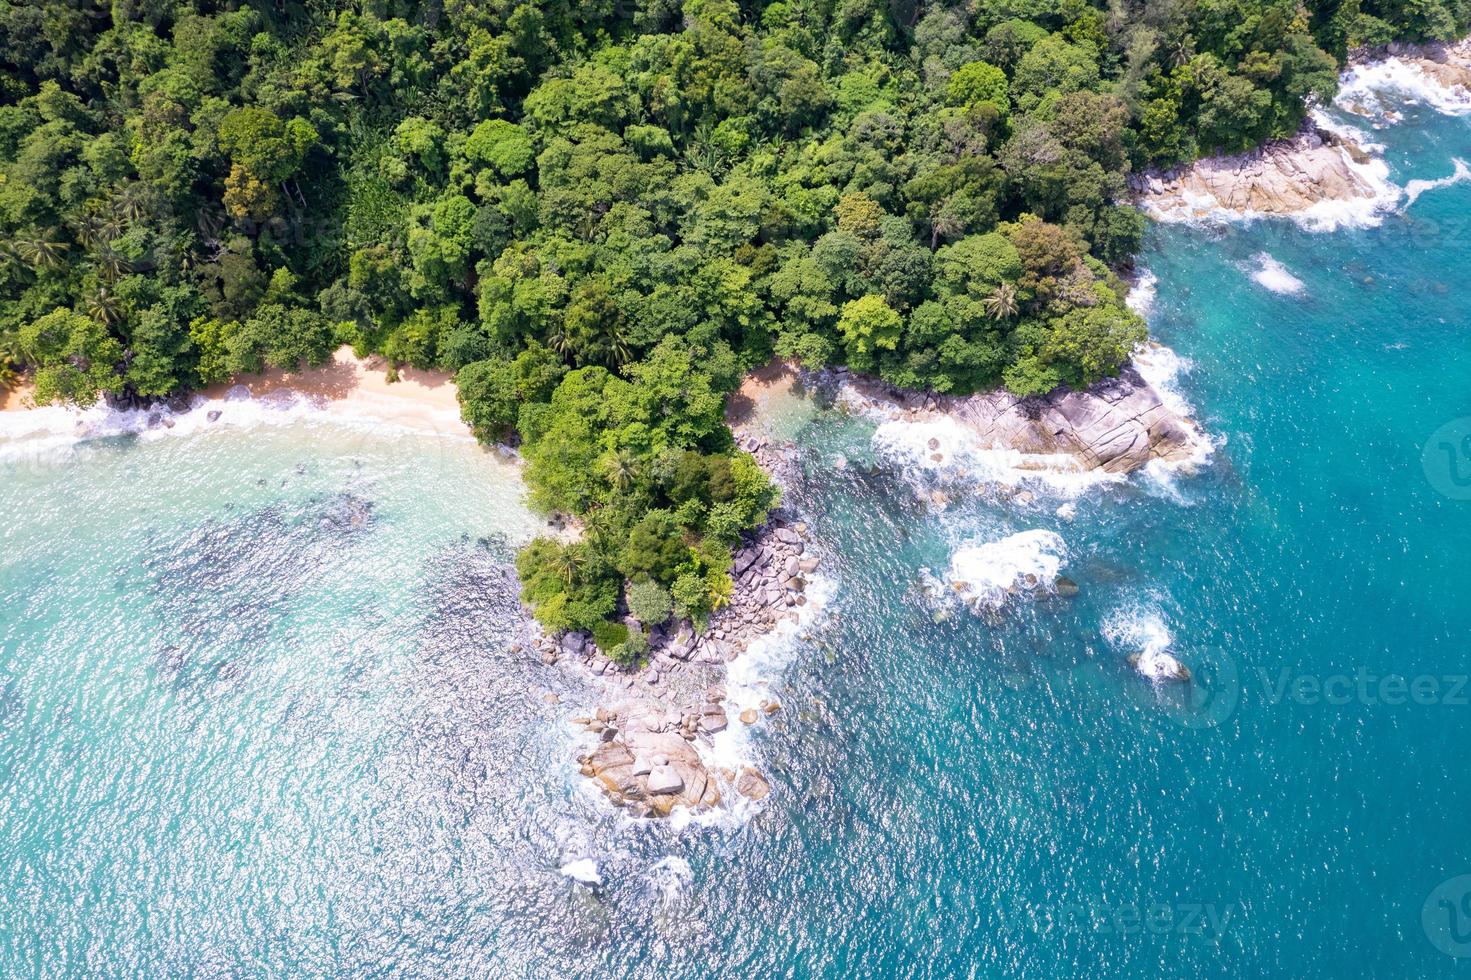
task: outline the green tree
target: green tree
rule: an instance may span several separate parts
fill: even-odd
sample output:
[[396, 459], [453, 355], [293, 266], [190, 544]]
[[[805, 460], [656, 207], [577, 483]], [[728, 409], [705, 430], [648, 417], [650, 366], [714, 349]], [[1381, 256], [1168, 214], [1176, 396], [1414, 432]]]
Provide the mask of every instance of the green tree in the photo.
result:
[[895, 351], [900, 339], [903, 321], [899, 313], [889, 307], [882, 296], [868, 295], [844, 304], [837, 326], [843, 338], [850, 361], [860, 365], [872, 366], [879, 351]]
[[20, 327], [18, 342], [21, 353], [36, 366], [34, 396], [37, 405], [61, 401], [85, 407], [95, 403], [101, 393], [122, 391], [123, 382], [116, 369], [123, 356], [123, 347], [100, 323], [60, 307]]

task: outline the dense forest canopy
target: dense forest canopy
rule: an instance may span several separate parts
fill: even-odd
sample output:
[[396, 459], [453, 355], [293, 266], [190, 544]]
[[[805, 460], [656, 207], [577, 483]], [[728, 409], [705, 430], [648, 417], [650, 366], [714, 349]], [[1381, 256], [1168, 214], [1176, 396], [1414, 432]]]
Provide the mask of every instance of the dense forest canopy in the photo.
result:
[[[1341, 58], [1354, 45], [1458, 36], [1471, 20], [1471, 0], [976, 0], [954, 3], [907, 0], [695, 0], [275, 2], [0, 0], [0, 372], [31, 371], [38, 399], [89, 403], [105, 392], [163, 397], [260, 369], [322, 363], [342, 342], [402, 364], [456, 371], [467, 421], [483, 439], [521, 436], [536, 501], [584, 517], [582, 544], [536, 543], [520, 559], [528, 596], [549, 628], [589, 627], [625, 605], [701, 618], [729, 592], [729, 547], [776, 499], [750, 458], [732, 447], [720, 408], [743, 370], [778, 353], [811, 364], [842, 362], [904, 385], [959, 392], [1000, 384], [1027, 395], [1112, 374], [1144, 334], [1114, 273], [1138, 249], [1143, 219], [1122, 201], [1130, 170], [1248, 146], [1298, 129], [1307, 99], [1331, 94]], [[602, 627], [604, 644], [633, 657], [640, 639]]]

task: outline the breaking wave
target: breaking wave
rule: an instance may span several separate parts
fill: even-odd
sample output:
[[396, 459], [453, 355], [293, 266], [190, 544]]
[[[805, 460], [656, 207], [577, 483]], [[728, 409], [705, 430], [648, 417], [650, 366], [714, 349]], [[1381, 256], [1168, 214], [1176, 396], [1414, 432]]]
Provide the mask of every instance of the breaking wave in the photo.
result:
[[1306, 289], [1304, 283], [1290, 272], [1276, 259], [1268, 253], [1260, 252], [1254, 257], [1255, 269], [1250, 274], [1253, 281], [1270, 291], [1282, 295], [1299, 295]]
[[1067, 550], [1063, 540], [1057, 533], [1043, 529], [1033, 529], [1016, 533], [995, 541], [965, 544], [954, 551], [943, 584], [942, 601], [953, 597], [975, 611], [998, 609], [1014, 596], [1054, 591]]

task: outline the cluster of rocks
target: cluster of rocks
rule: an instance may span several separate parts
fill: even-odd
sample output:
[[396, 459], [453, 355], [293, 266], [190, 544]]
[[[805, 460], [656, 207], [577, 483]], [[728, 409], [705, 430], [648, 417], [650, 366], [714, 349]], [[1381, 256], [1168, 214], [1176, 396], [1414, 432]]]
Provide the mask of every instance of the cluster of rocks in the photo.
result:
[[[582, 774], [594, 780], [613, 803], [626, 807], [634, 816], [667, 817], [677, 805], [698, 811], [719, 806], [727, 794], [733, 793], [757, 802], [770, 794], [770, 784], [755, 768], [709, 770], [696, 746], [697, 740], [708, 740], [729, 726], [721, 691], [709, 691], [710, 699], [690, 708], [671, 710], [645, 700], [630, 701], [611, 708], [600, 708], [593, 718], [574, 718], [574, 723], [597, 735], [599, 744], [579, 758]], [[754, 722], [756, 718], [743, 715], [743, 721]], [[769, 702], [771, 712], [778, 709], [775, 702]]]
[[[787, 621], [796, 622], [808, 599], [805, 593], [808, 577], [819, 568], [821, 559], [807, 554], [806, 526], [779, 511], [734, 554], [731, 602], [711, 615], [706, 631], [697, 632], [687, 620], [651, 629], [649, 651], [641, 666], [628, 666], [609, 660], [586, 633], [573, 631], [554, 638], [534, 631], [528, 640], [548, 666], [568, 657], [578, 659], [591, 674], [602, 680], [612, 706], [599, 708], [593, 717], [574, 718], [573, 723], [598, 736], [597, 746], [579, 758], [583, 774], [594, 780], [613, 802], [640, 816], [665, 817], [678, 805], [698, 810], [721, 805], [723, 788], [755, 801], [766, 797], [770, 787], [760, 773], [750, 766], [739, 772], [711, 772], [696, 747], [731, 725], [725, 709], [724, 666], [742, 653], [750, 643]], [[780, 709], [779, 701], [768, 699], [739, 713], [739, 723], [750, 725]], [[630, 618], [630, 628], [643, 628]]]
[[[850, 409], [890, 419], [923, 420], [947, 416], [974, 434], [979, 449], [1009, 449], [1036, 459], [1036, 469], [1055, 468], [1059, 457], [1067, 457], [1077, 469], [1128, 473], [1156, 459], [1177, 464], [1198, 458], [1205, 440], [1192, 419], [1173, 411], [1130, 363], [1117, 375], [1080, 392], [1063, 387], [1045, 396], [1022, 398], [1000, 389], [961, 397], [909, 391], [839, 369], [832, 374], [843, 389], [842, 400]], [[931, 440], [931, 451], [940, 449], [938, 442]]]
[[1437, 43], [1422, 45], [1395, 43], [1381, 49], [1355, 52], [1350, 61], [1357, 63], [1376, 60], [1386, 56], [1399, 58], [1412, 65], [1437, 84], [1464, 98], [1471, 95], [1471, 37], [1451, 44]]
[[1366, 150], [1340, 135], [1311, 125], [1293, 139], [1274, 141], [1245, 154], [1207, 158], [1170, 171], [1141, 174], [1132, 182], [1142, 208], [1161, 220], [1195, 220], [1223, 213], [1243, 216], [1266, 215], [1291, 216], [1301, 214], [1324, 202], [1369, 203], [1385, 195], [1385, 183], [1363, 167], [1374, 159]]
[[[722, 665], [734, 659], [752, 642], [785, 621], [797, 622], [799, 609], [809, 602], [804, 593], [809, 576], [819, 570], [821, 559], [806, 555], [805, 523], [790, 521], [778, 513], [749, 538], [733, 557], [732, 576], [735, 588], [728, 604], [712, 614], [705, 631], [698, 634], [688, 620], [651, 629], [645, 666], [636, 668], [616, 663], [601, 653], [586, 632], [568, 632], [555, 639], [543, 635], [534, 639], [545, 663], [555, 663], [563, 656], [577, 657], [593, 672], [626, 689], [638, 687], [658, 688], [671, 673], [691, 664]], [[624, 620], [632, 630], [643, 628], [635, 619]]]

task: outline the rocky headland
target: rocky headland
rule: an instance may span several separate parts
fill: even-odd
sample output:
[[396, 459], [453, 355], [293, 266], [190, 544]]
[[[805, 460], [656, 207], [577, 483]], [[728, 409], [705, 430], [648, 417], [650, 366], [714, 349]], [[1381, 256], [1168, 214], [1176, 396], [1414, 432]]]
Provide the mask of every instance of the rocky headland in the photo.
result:
[[[1209, 444], [1193, 419], [1173, 409], [1131, 362], [1116, 376], [1081, 392], [1062, 387], [1047, 396], [1020, 398], [1001, 389], [959, 397], [908, 391], [839, 369], [832, 376], [840, 387], [839, 400], [852, 410], [887, 420], [921, 421], [951, 419], [970, 434], [975, 449], [1018, 452], [1017, 470], [1128, 473], [1155, 461], [1183, 465], [1199, 458]], [[935, 439], [929, 447], [933, 461], [942, 464], [944, 447]]]
[[[1314, 111], [1295, 138], [1274, 141], [1248, 153], [1206, 158], [1176, 169], [1138, 174], [1131, 181], [1138, 205], [1156, 219], [1167, 222], [1253, 219], [1260, 217], [1288, 217], [1315, 229], [1330, 230], [1338, 226], [1368, 224], [1402, 198], [1402, 190], [1391, 182], [1379, 147], [1353, 127], [1335, 125], [1322, 112]], [[1471, 38], [1453, 44], [1395, 45], [1353, 52], [1334, 106], [1378, 125], [1398, 119], [1396, 111], [1381, 104], [1380, 93], [1389, 89], [1452, 113], [1471, 112]]]
[[[813, 552], [805, 524], [786, 508], [777, 509], [765, 526], [750, 534], [733, 557], [734, 592], [730, 604], [712, 615], [707, 629], [699, 633], [686, 621], [653, 628], [645, 664], [624, 666], [607, 659], [583, 632], [550, 637], [534, 632], [527, 642], [548, 664], [573, 657], [597, 680], [599, 708], [570, 721], [588, 737], [578, 755], [579, 770], [613, 802], [639, 817], [669, 817], [679, 806], [695, 812], [766, 798], [771, 786], [755, 765], [728, 763], [729, 754], [714, 751], [731, 730], [759, 724], [782, 708], [774, 692], [732, 700], [727, 691], [727, 665], [778, 631], [798, 631], [814, 617], [808, 588], [822, 568], [822, 558]], [[1197, 458], [1208, 443], [1192, 419], [1173, 409], [1131, 364], [1117, 377], [1085, 391], [1060, 390], [1043, 398], [1020, 399], [1001, 390], [961, 397], [902, 390], [843, 369], [808, 371], [789, 363], [776, 362], [751, 375], [731, 401], [727, 417], [739, 446], [752, 453], [779, 484], [785, 482], [796, 446], [775, 436], [763, 421], [774, 398], [813, 396], [879, 420], [920, 421], [945, 418], [966, 429], [977, 446], [1017, 452], [1021, 468], [1127, 473], [1154, 461], [1184, 463]]]
[[[553, 638], [534, 630], [529, 642], [549, 665], [568, 657], [577, 659], [598, 682], [600, 707], [591, 715], [573, 717], [570, 723], [594, 738], [578, 754], [580, 769], [613, 803], [640, 817], [667, 817], [679, 806], [696, 813], [743, 800], [760, 801], [771, 791], [765, 776], [751, 764], [732, 766], [716, 763], [715, 740], [734, 726], [754, 726], [782, 709], [774, 691], [746, 703], [729, 699], [726, 684], [726, 665], [778, 630], [796, 630], [811, 617], [806, 587], [822, 561], [807, 551], [805, 525], [780, 508], [735, 554], [732, 572], [735, 586], [730, 603], [712, 614], [704, 632], [697, 632], [687, 620], [653, 628], [646, 662], [638, 666], [621, 665], [606, 658], [586, 633], [576, 632]], [[784, 453], [753, 437], [745, 442], [756, 445], [758, 458]]]
[[1170, 222], [1249, 218], [1268, 216], [1291, 217], [1326, 226], [1362, 219], [1396, 198], [1399, 192], [1388, 180], [1387, 166], [1366, 146], [1345, 135], [1311, 122], [1293, 139], [1274, 141], [1246, 154], [1206, 158], [1174, 170], [1141, 174], [1132, 180], [1139, 205], [1155, 219]]

